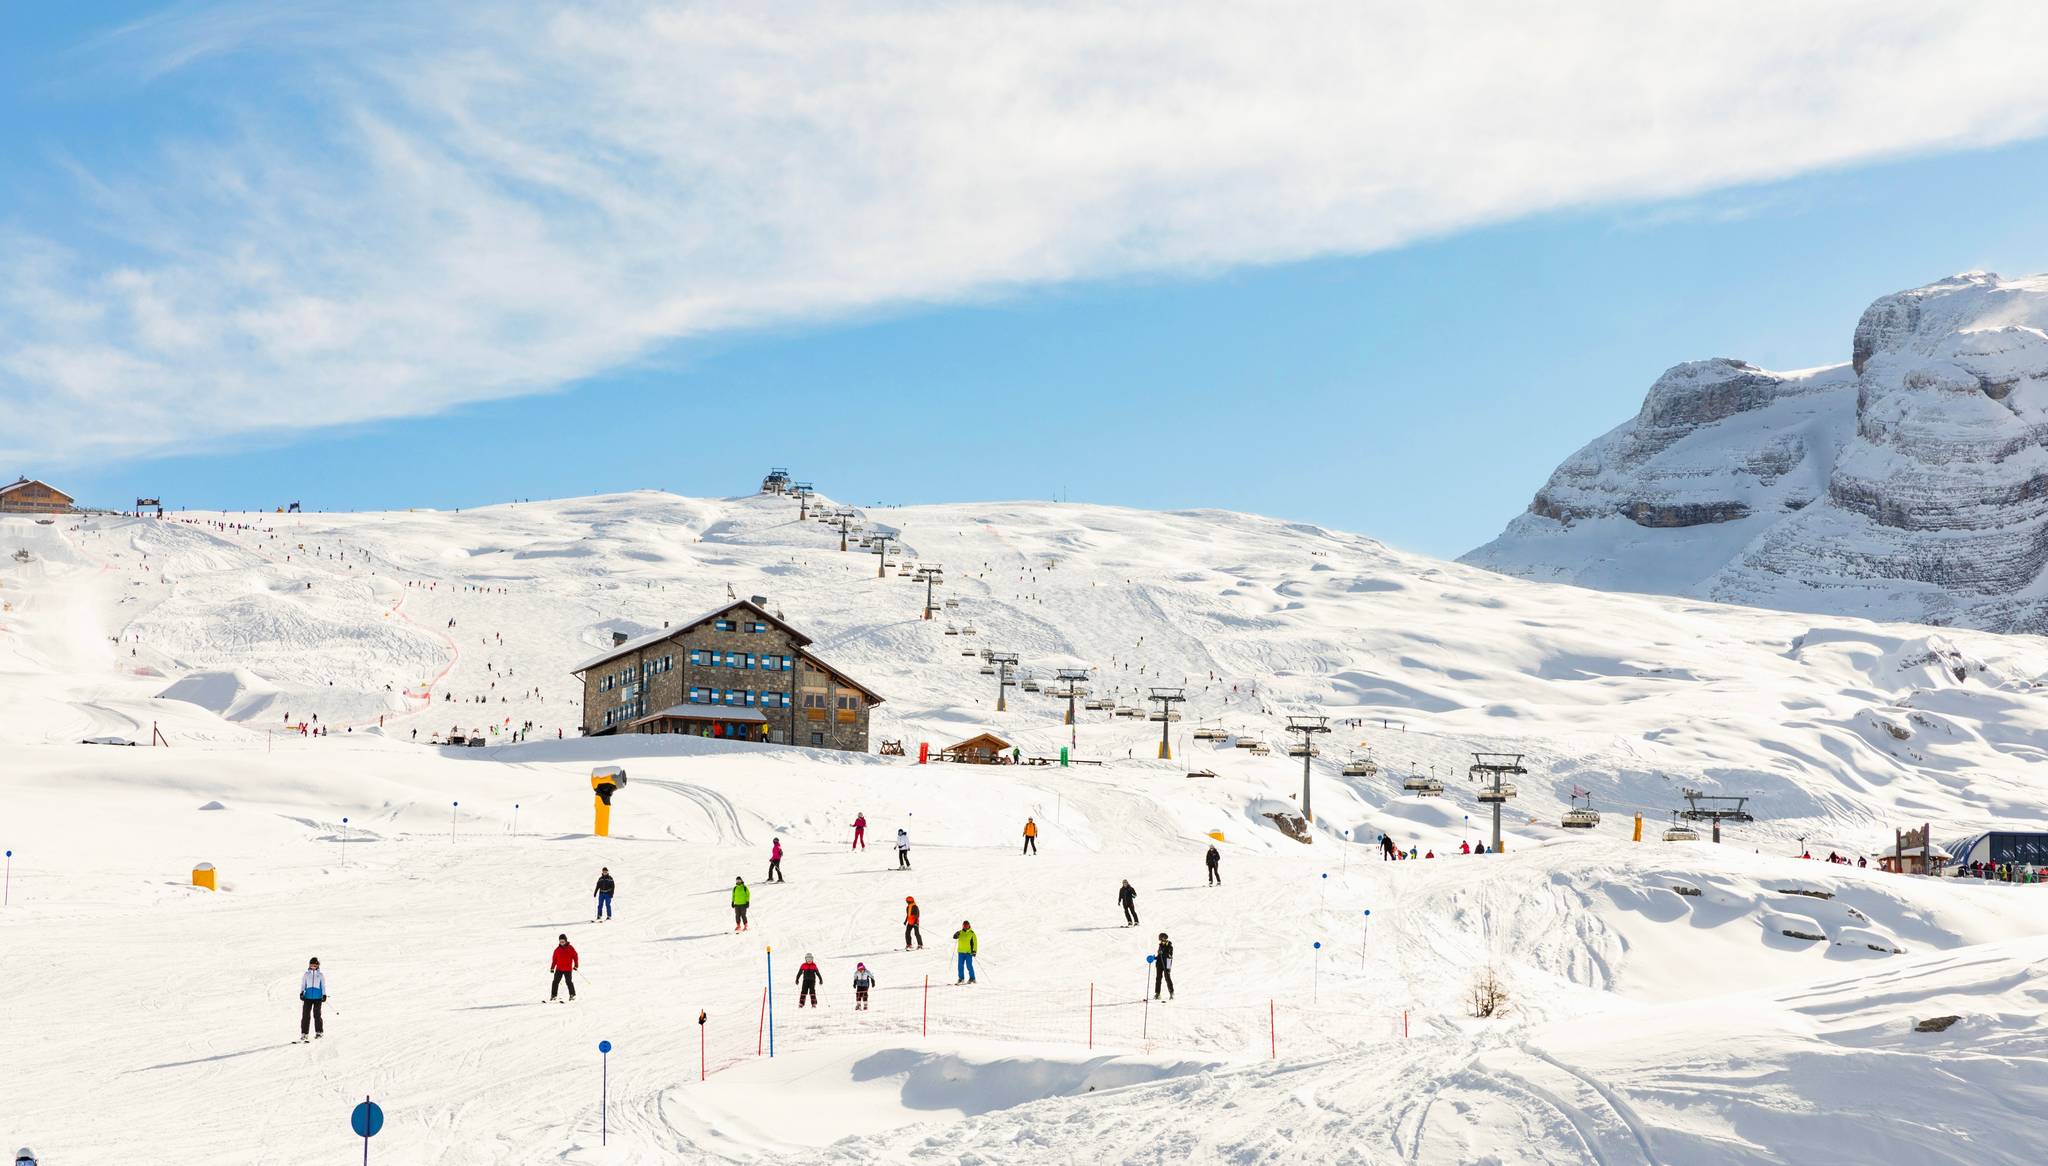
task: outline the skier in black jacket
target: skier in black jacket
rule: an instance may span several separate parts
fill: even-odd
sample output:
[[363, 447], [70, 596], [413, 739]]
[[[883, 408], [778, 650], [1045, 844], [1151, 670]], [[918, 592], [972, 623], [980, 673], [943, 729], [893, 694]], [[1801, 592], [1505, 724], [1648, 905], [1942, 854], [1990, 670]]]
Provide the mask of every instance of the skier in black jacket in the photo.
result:
[[807, 952], [796, 976], [799, 993], [798, 1007], [803, 1008], [807, 1000], [812, 1008], [818, 1005], [817, 990], [822, 974], [811, 953]]
[[1125, 926], [1136, 926], [1139, 922], [1139, 917], [1135, 907], [1136, 891], [1126, 878], [1122, 883], [1117, 895], [1117, 900], [1122, 907], [1125, 919]]
[[1208, 847], [1205, 859], [1207, 870], [1209, 885], [1220, 885], [1222, 881], [1220, 877], [1220, 854], [1216, 846], [1212, 845]]
[[1154, 1000], [1158, 1000], [1161, 986], [1165, 989], [1167, 999], [1171, 1000], [1175, 992], [1171, 971], [1173, 952], [1173, 945], [1166, 933], [1160, 932], [1155, 962]]
[[594, 921], [607, 920], [612, 916], [612, 901], [615, 890], [615, 880], [610, 874], [607, 867], [601, 867], [601, 872], [597, 879], [593, 893], [597, 900], [597, 912]]

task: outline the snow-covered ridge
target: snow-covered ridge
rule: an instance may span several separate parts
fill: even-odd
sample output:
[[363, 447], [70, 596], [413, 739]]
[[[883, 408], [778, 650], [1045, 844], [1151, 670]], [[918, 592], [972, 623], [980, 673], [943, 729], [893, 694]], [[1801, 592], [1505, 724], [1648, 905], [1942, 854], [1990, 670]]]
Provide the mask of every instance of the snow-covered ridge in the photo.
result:
[[1500, 537], [1465, 556], [1464, 561], [1514, 575], [1604, 588], [1688, 595], [1735, 603], [2013, 631], [2048, 630], [2048, 276], [2011, 279], [1975, 271], [1881, 298], [1866, 309], [1853, 334], [1849, 362], [1796, 373], [1775, 373], [1727, 358], [1678, 364], [1653, 384], [1640, 414], [1568, 458]]

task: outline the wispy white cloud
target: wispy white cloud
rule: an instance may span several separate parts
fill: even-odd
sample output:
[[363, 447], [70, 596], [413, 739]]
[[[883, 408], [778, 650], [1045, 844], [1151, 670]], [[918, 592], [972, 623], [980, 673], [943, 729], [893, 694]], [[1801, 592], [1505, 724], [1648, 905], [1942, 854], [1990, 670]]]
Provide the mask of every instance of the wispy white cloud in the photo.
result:
[[1527, 2], [1021, 3], [952, 6], [909, 3], [610, 4], [574, 12], [506, 4], [303, 10], [286, 22], [265, 6], [189, 5], [109, 38], [93, 51], [138, 80], [219, 64], [225, 57], [265, 60], [259, 81], [225, 93], [232, 129], [159, 141], [144, 155], [68, 177], [106, 236], [88, 241], [19, 222], [0, 248], [0, 465], [142, 455], [244, 434], [425, 414], [465, 402], [546, 390], [636, 359], [668, 341], [734, 327], [987, 294], [1032, 284], [1143, 271], [1196, 271], [1379, 248], [1559, 207], [1677, 197], [1889, 155], [2009, 141], [2048, 129], [2048, 7], [2029, 0], [1953, 6], [1889, 0], [1844, 4]]

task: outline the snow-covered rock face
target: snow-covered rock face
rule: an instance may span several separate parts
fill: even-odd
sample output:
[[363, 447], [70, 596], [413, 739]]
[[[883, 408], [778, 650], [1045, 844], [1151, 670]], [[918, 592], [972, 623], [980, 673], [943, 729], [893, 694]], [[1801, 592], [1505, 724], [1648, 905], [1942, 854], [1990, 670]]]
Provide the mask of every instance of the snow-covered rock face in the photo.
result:
[[1509, 574], [1613, 589], [1667, 592], [1740, 603], [2009, 630], [2048, 630], [2048, 276], [2010, 280], [1973, 272], [1878, 299], [1856, 325], [1850, 363], [1780, 374], [1726, 358], [1676, 365], [1653, 385], [1638, 416], [1569, 457], [1501, 536], [1464, 560]]

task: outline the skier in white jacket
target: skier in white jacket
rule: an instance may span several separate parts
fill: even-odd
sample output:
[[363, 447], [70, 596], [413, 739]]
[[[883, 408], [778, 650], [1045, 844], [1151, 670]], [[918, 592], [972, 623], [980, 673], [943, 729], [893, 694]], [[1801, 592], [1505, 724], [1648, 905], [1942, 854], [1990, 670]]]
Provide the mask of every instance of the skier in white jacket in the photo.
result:
[[300, 1043], [307, 1042], [309, 1029], [316, 1040], [324, 1035], [324, 1022], [322, 1016], [322, 1006], [327, 996], [324, 977], [319, 961], [316, 957], [310, 959], [302, 980], [299, 998], [302, 1004]]

